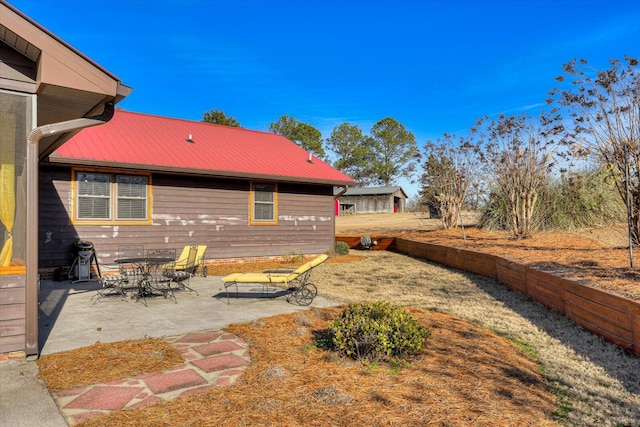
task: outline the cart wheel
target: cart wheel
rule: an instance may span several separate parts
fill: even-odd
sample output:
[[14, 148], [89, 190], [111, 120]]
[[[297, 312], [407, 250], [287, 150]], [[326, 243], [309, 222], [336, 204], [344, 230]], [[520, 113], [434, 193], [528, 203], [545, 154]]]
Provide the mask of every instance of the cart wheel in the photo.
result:
[[296, 292], [294, 294], [295, 299], [298, 304], [302, 306], [306, 306], [310, 304], [313, 300], [317, 294], [317, 288], [314, 284], [308, 283], [302, 287]]
[[208, 269], [206, 265], [202, 267], [202, 275], [203, 277], [207, 277], [208, 271]]

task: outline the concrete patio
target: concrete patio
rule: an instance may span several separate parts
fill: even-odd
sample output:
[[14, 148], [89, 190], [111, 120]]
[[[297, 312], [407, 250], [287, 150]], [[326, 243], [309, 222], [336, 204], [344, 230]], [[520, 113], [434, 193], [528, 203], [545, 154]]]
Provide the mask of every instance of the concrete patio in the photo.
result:
[[[318, 296], [309, 307], [301, 307], [286, 301], [287, 291], [275, 290], [262, 295], [262, 287], [258, 286], [254, 289], [243, 287], [239, 295], [232, 291], [229, 305], [220, 277], [212, 276], [206, 278], [193, 276], [189, 286], [198, 292], [176, 291], [177, 304], [162, 297], [147, 298], [147, 306], [133, 299], [105, 298], [94, 305], [92, 298], [100, 286], [97, 281], [75, 283], [69, 282], [42, 281], [40, 292], [39, 321], [39, 341], [42, 355], [89, 346], [97, 342], [110, 342], [147, 337], [163, 338], [181, 336], [197, 332], [210, 333], [233, 323], [246, 322], [279, 314], [337, 305], [341, 304]], [[0, 410], [2, 414], [0, 425], [10, 425], [15, 427], [39, 425], [40, 427], [65, 426], [67, 422], [51, 395], [38, 378], [36, 361], [14, 360], [0, 363]]]
[[258, 318], [305, 310], [315, 307], [325, 307], [340, 304], [317, 296], [309, 307], [302, 307], [286, 301], [286, 290], [275, 291], [262, 295], [260, 284], [254, 288], [242, 287], [239, 295], [235, 296], [235, 288], [229, 288], [231, 296], [229, 305], [220, 277], [216, 276], [202, 277], [192, 277], [189, 286], [198, 292], [176, 291], [177, 304], [161, 297], [147, 298], [147, 306], [130, 298], [125, 301], [116, 297], [103, 299], [94, 305], [92, 299], [100, 285], [95, 281], [75, 283], [69, 282], [42, 281], [40, 292], [39, 338], [42, 355], [93, 345], [97, 341], [108, 342], [147, 337], [157, 338], [220, 328], [233, 323], [250, 321]]

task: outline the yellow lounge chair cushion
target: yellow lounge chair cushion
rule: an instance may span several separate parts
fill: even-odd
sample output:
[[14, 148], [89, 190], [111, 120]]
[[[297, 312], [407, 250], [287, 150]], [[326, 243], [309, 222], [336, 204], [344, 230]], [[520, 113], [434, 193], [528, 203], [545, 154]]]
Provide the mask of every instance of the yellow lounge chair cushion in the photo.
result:
[[[175, 270], [185, 270], [187, 266], [190, 249], [190, 245], [186, 245], [183, 249], [182, 253], [177, 259], [174, 265]], [[201, 263], [205, 252], [207, 248], [207, 245], [197, 245], [198, 247], [195, 260], [195, 264], [197, 265]]]
[[323, 254], [297, 268], [297, 269], [290, 273], [236, 273], [223, 277], [222, 280], [225, 283], [287, 283], [294, 280], [300, 276], [328, 259], [327, 255]]
[[293, 280], [299, 276], [299, 274], [289, 273], [291, 274], [284, 274], [252, 273], [235, 273], [222, 278], [222, 281], [226, 283], [287, 283]]

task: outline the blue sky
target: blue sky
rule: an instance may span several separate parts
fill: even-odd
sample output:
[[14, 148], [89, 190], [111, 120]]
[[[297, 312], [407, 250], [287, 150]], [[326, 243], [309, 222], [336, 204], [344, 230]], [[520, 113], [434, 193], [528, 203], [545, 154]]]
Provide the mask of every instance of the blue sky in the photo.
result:
[[[119, 106], [132, 111], [201, 121], [204, 112], [216, 108], [237, 119], [246, 129], [265, 130], [284, 113], [318, 128], [326, 140], [334, 127], [345, 122], [359, 125], [365, 133], [381, 118], [394, 117], [415, 135], [419, 146], [446, 133], [464, 133], [479, 116], [528, 113], [536, 116], [566, 61], [583, 57], [599, 68], [607, 68], [609, 59], [640, 55], [640, 0], [432, 1], [195, 0], [9, 0], [10, 3], [120, 78], [135, 90]], [[417, 192], [417, 186], [400, 182], [411, 197]]]

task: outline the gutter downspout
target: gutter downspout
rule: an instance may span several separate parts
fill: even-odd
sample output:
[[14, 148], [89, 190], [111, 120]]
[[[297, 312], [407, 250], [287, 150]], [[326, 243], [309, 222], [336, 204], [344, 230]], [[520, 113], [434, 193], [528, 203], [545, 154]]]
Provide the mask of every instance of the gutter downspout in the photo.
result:
[[103, 124], [109, 121], [114, 116], [114, 103], [106, 103], [102, 114], [92, 117], [75, 119], [41, 126], [33, 129], [27, 137], [26, 168], [26, 200], [28, 208], [26, 214], [26, 287], [25, 316], [26, 320], [25, 353], [28, 360], [36, 360], [39, 356], [38, 315], [39, 296], [38, 253], [38, 230], [39, 198], [38, 194], [39, 172], [39, 142], [46, 137]]

